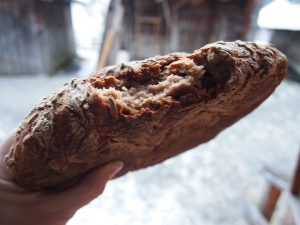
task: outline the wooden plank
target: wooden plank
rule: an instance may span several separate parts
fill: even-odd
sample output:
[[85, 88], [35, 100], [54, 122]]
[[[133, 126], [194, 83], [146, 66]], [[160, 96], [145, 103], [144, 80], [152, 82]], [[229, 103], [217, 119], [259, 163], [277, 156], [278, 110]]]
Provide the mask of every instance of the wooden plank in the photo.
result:
[[251, 19], [254, 8], [257, 3], [258, 0], [247, 0], [246, 8], [245, 11], [244, 22], [243, 29], [241, 34], [241, 38], [244, 40], [248, 39], [247, 38], [247, 36], [251, 22]]
[[0, 5], [0, 33], [1, 31], [0, 40], [0, 73], [1, 71], [4, 75], [5, 74], [8, 68], [7, 57], [7, 46], [5, 42], [6, 31], [6, 17], [5, 12], [6, 14], [6, 9], [7, 5], [5, 1], [2, 1]]
[[261, 209], [262, 215], [267, 219], [265, 220], [270, 221], [272, 217], [274, 211], [276, 207], [276, 205], [282, 191], [287, 191], [289, 188], [289, 180], [288, 176], [279, 171], [272, 167], [265, 165], [264, 168], [264, 176], [266, 179], [268, 183], [268, 187], [265, 193], [260, 206], [260, 211]]
[[172, 51], [185, 51], [190, 52], [209, 42], [215, 20], [214, 12], [215, 4], [210, 1], [194, 1], [182, 0], [174, 3], [171, 7], [172, 16], [173, 20], [173, 24], [171, 28], [171, 45]]
[[119, 49], [114, 48], [117, 43], [118, 35], [120, 31], [123, 19], [124, 10], [120, 0], [115, 0], [117, 1], [111, 2], [111, 3], [113, 7], [114, 7], [112, 12], [108, 12], [106, 28], [106, 30], [103, 41], [100, 51], [97, 69], [99, 69], [107, 65], [112, 55], [116, 58], [117, 50]]
[[75, 54], [75, 45], [73, 36], [70, 33], [71, 22], [70, 17], [70, 6], [68, 1], [41, 1], [27, 0], [26, 2], [17, 0], [2, 0], [0, 4], [0, 33], [5, 34], [0, 36], [0, 73], [5, 74], [26, 74], [47, 73], [54, 69], [66, 59]]
[[272, 185], [270, 185], [267, 190], [265, 194], [262, 196], [264, 196], [260, 207], [262, 214], [267, 221], [270, 221], [272, 217], [274, 211], [276, 207], [276, 205], [281, 193], [281, 189], [276, 186]]
[[[51, 73], [59, 67], [67, 62], [71, 58], [75, 55], [75, 42], [72, 32], [69, 31], [72, 30], [72, 25], [70, 17], [70, 6], [67, 1], [57, 2], [59, 1], [49, 2], [40, 2], [40, 1], [35, 4], [35, 11], [37, 12], [39, 28], [40, 28], [40, 34], [36, 33], [35, 35], [39, 48], [44, 50], [41, 53], [44, 66], [47, 71]], [[52, 16], [55, 14], [55, 17]]]
[[300, 148], [299, 150], [299, 154], [293, 176], [291, 186], [291, 193], [294, 195], [299, 197], [300, 195]]
[[110, 49], [111, 49], [114, 38], [116, 33], [115, 32], [113, 28], [109, 29], [106, 36], [105, 36], [103, 48], [101, 53], [98, 65], [98, 69], [103, 68], [105, 66], [110, 53]]

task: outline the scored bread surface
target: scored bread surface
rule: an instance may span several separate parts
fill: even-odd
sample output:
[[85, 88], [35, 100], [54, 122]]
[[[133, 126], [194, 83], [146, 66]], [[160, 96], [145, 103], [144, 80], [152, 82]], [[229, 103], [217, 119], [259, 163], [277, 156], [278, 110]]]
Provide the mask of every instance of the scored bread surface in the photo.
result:
[[18, 184], [28, 189], [35, 190], [57, 187], [69, 182], [93, 168], [115, 161], [123, 161], [125, 165], [118, 175], [155, 164], [176, 155], [211, 139], [221, 131], [252, 111], [271, 94], [287, 73], [287, 58], [271, 45], [260, 45], [248, 42], [238, 41], [234, 42], [218, 42], [206, 45], [193, 53], [176, 53], [104, 68], [96, 73], [84, 79], [74, 79], [42, 99], [24, 120], [18, 129], [15, 141], [5, 160], [13, 177]]

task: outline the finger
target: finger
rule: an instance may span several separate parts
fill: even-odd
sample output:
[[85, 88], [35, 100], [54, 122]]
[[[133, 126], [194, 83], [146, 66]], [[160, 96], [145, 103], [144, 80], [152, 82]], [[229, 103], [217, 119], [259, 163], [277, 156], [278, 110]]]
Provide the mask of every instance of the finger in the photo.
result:
[[121, 170], [123, 166], [123, 162], [114, 162], [102, 167], [96, 169], [87, 174], [81, 181], [72, 187], [68, 189], [58, 193], [51, 193], [51, 200], [54, 205], [60, 205], [67, 209], [69, 207], [75, 210], [85, 205], [100, 195], [103, 191], [108, 180], [112, 178]]
[[15, 139], [16, 134], [16, 130], [13, 130], [2, 143], [0, 146], [0, 154], [1, 158], [6, 155], [9, 151], [9, 150]]
[[16, 134], [16, 129], [14, 129], [7, 137], [0, 146], [0, 187], [1, 191], [6, 193], [8, 196], [8, 194], [21, 193], [30, 193], [29, 191], [22, 188], [17, 185], [13, 182], [7, 166], [5, 162], [5, 156], [9, 151], [12, 145], [15, 140]]
[[15, 140], [16, 132], [16, 130], [15, 130], [8, 135], [8, 136], [0, 146], [0, 178], [8, 180], [11, 180], [8, 169], [5, 162], [5, 156], [9, 151], [12, 145]]

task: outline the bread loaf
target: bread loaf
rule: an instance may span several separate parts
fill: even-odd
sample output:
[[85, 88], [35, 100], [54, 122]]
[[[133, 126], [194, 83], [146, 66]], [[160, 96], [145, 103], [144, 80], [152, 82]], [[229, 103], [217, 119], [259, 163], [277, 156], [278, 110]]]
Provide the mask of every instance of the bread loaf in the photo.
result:
[[123, 161], [125, 165], [119, 176], [131, 171], [153, 165], [174, 156], [213, 138], [220, 132], [253, 110], [271, 94], [287, 73], [287, 58], [271, 45], [259, 45], [255, 43], [237, 41], [235, 42], [218, 42], [207, 45], [191, 53], [176, 53], [107, 67], [84, 79], [74, 79], [59, 89], [46, 96], [26, 117], [18, 129], [15, 142], [6, 158], [6, 162], [16, 182], [27, 189], [36, 190], [57, 187], [67, 183], [93, 168], [115, 161]]

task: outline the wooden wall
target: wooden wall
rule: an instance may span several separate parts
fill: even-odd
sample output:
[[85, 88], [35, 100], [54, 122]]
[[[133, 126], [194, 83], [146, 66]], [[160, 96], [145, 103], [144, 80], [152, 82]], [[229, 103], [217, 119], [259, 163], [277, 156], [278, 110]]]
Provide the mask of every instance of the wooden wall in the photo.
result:
[[29, 74], [50, 73], [69, 60], [75, 55], [75, 45], [71, 18], [70, 5], [70, 1], [51, 1], [29, 0], [0, 0], [0, 74], [14, 75], [15, 74]]
[[[230, 0], [226, 1], [218, 0], [165, 0], [161, 1], [151, 0], [123, 0], [123, 4], [125, 8], [124, 29], [124, 40], [123, 44], [130, 52], [133, 59], [140, 59], [159, 54], [163, 54], [176, 51], [192, 51], [200, 47], [209, 42], [220, 40], [230, 41], [238, 39], [246, 39], [249, 28], [251, 16], [256, 0]], [[132, 38], [129, 42], [127, 37]], [[168, 20], [168, 13], [170, 18]]]

